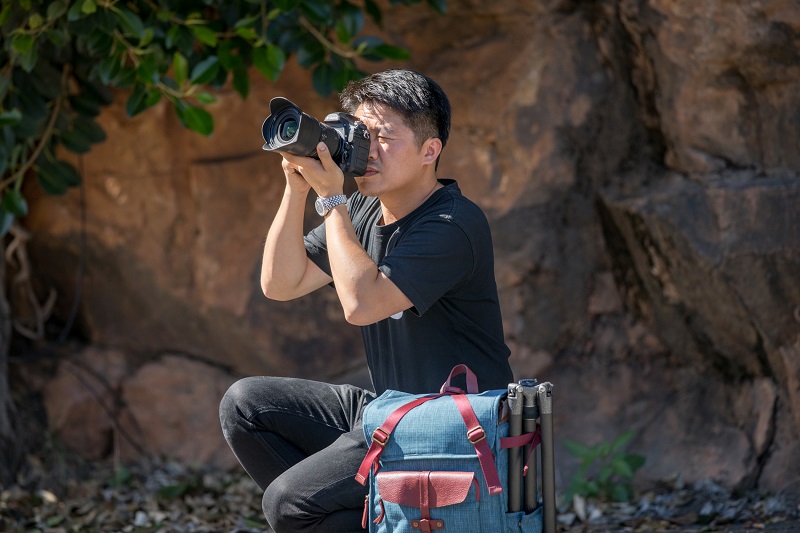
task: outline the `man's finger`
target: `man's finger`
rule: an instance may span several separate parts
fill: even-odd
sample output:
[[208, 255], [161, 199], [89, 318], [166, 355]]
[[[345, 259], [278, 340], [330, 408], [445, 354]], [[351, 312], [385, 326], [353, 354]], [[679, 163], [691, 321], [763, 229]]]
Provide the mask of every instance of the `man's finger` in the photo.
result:
[[327, 145], [323, 142], [319, 142], [317, 146], [317, 152], [319, 159], [323, 166], [326, 171], [331, 170], [331, 168], [336, 166], [328, 149]]

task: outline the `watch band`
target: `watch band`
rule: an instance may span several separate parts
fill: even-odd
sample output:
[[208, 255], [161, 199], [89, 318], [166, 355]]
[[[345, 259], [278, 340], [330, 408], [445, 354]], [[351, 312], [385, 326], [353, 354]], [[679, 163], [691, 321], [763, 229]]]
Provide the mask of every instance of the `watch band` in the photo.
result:
[[324, 216], [335, 207], [347, 202], [347, 197], [343, 194], [339, 194], [328, 198], [318, 197], [314, 204], [317, 212], [320, 216]]

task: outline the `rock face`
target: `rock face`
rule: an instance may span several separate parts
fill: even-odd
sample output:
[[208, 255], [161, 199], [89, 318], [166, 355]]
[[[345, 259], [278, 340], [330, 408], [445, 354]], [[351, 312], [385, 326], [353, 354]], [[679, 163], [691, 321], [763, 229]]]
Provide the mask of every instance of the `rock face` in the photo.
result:
[[[425, 9], [389, 8], [387, 36], [413, 51], [409, 66], [437, 78], [452, 99], [454, 127], [438, 174], [457, 178], [464, 192], [483, 206], [492, 224], [506, 334], [516, 375], [552, 381], [556, 386], [556, 435], [590, 444], [636, 429], [631, 449], [648, 457], [641, 476], [655, 480], [680, 473], [685, 480], [712, 478], [728, 487], [782, 488], [800, 475], [800, 222], [800, 10], [796, 0], [767, 0], [733, 3], [724, 0], [520, 1], [450, 0], [446, 17]], [[148, 419], [142, 442], [146, 451], [223, 464], [232, 462], [219, 447], [217, 428], [182, 425], [192, 416], [212, 426], [222, 385], [240, 375], [262, 373], [364, 383], [363, 352], [358, 328], [347, 326], [331, 289], [292, 303], [269, 302], [259, 293], [258, 278], [263, 240], [282, 194], [283, 180], [277, 156], [261, 152], [260, 128], [271, 96], [285, 95], [319, 118], [337, 107], [335, 98], [322, 100], [313, 94], [307, 74], [291, 63], [276, 85], [254, 78], [249, 101], [225, 89], [212, 107], [217, 130], [209, 140], [185, 131], [165, 105], [130, 120], [124, 117], [125, 94], [100, 119], [110, 139], [77, 162], [85, 177], [86, 246], [81, 259], [81, 199], [77, 191], [65, 198], [39, 197], [25, 223], [35, 236], [30, 250], [40, 279], [58, 289], [60, 312], [65, 316], [75, 292], [75, 270], [82, 259], [86, 266], [80, 310], [80, 331], [92, 344], [123, 353], [131, 376], [116, 383], [123, 402], [119, 421]], [[82, 400], [52, 402], [51, 423], [65, 434], [74, 429]], [[107, 440], [67, 440], [93, 457], [108, 452]], [[577, 462], [561, 450], [556, 456], [563, 488]], [[151, 398], [153, 375], [176, 379]], [[164, 405], [176, 405], [176, 419], [152, 414]], [[47, 386], [50, 397], [66, 386], [63, 375]], [[188, 442], [207, 434], [209, 443]]]

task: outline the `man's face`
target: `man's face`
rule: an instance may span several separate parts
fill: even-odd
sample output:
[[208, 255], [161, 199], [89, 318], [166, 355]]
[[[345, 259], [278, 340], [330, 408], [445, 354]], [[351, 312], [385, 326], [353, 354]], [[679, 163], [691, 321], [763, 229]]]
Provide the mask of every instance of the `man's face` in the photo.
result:
[[371, 136], [370, 151], [366, 174], [355, 179], [361, 193], [367, 196], [401, 195], [406, 191], [412, 190], [423, 174], [423, 161], [422, 152], [418, 146], [412, 130], [405, 124], [401, 116], [390, 108], [379, 104], [361, 104], [354, 113], [366, 126]]

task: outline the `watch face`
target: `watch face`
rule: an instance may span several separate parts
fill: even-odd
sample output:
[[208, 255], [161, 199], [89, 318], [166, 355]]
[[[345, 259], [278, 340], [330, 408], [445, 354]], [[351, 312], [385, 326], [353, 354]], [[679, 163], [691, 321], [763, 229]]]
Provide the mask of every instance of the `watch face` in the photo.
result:
[[315, 205], [316, 212], [317, 212], [319, 216], [324, 216], [326, 212], [325, 207], [323, 203], [322, 198], [318, 197], [315, 201], [314, 205]]

